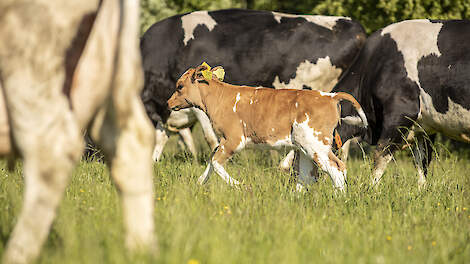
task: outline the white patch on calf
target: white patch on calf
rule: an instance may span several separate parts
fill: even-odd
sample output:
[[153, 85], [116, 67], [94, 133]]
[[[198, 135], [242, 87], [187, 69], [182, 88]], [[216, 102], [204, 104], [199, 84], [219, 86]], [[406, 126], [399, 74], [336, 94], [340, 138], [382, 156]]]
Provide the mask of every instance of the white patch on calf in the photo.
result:
[[233, 107], [233, 112], [236, 112], [236, 108], [238, 101], [239, 103], [240, 97], [240, 93], [237, 93], [236, 99]]
[[181, 17], [182, 23], [182, 27], [184, 31], [184, 44], [187, 45], [188, 41], [195, 38], [193, 34], [195, 29], [198, 25], [205, 25], [208, 29], [211, 32], [217, 23], [208, 13], [208, 11], [197, 11], [188, 14]]
[[437, 43], [438, 35], [443, 25], [442, 23], [433, 23], [425, 19], [406, 21], [393, 24], [386, 27], [382, 30], [381, 35], [390, 34], [391, 38], [396, 42], [398, 50], [402, 53], [405, 64], [405, 68], [407, 72], [408, 78], [417, 83], [421, 89], [421, 86], [419, 81], [417, 65], [419, 60], [423, 57], [433, 54], [439, 56], [441, 55]]
[[324, 144], [316, 135], [315, 130], [308, 125], [309, 119], [308, 115], [306, 114], [307, 118], [304, 122], [300, 123], [294, 120], [293, 129], [293, 139], [296, 145], [300, 146], [303, 153], [308, 157], [312, 159], [316, 153], [318, 160], [318, 164], [320, 168], [328, 173], [335, 187], [343, 191], [345, 187], [345, 175], [334, 166], [331, 165], [330, 161], [329, 154], [331, 150], [331, 139], [326, 138], [329, 144]]
[[302, 89], [304, 85], [310, 87], [314, 90], [320, 90], [326, 92], [328, 92], [332, 90], [342, 72], [341, 68], [337, 68], [332, 64], [329, 56], [317, 59], [316, 64], [312, 63], [307, 60], [299, 64], [297, 68], [295, 78], [292, 79], [287, 83], [280, 82], [279, 76], [276, 76], [272, 86], [278, 89]]
[[299, 123], [295, 120], [293, 124], [293, 138], [295, 142], [299, 145], [304, 147], [309, 146], [312, 151], [312, 153], [305, 153], [312, 156], [309, 157], [313, 158], [313, 153], [315, 153], [319, 156], [322, 155], [326, 155], [327, 156], [331, 148], [331, 145], [326, 145], [318, 138], [319, 132], [316, 131], [308, 125], [309, 121], [309, 115], [305, 114], [307, 117], [305, 121]]
[[234, 151], [237, 152], [238, 152], [244, 149], [247, 145], [248, 144], [252, 142], [251, 138], [247, 137], [246, 138], [243, 134], [241, 137], [241, 139], [239, 144]]
[[329, 29], [333, 31], [333, 28], [336, 24], [339, 19], [343, 19], [350, 20], [352, 19], [348, 17], [337, 16], [333, 16], [311, 15], [298, 15], [275, 12], [272, 12], [275, 20], [279, 23], [281, 23], [281, 18], [285, 17], [290, 18], [303, 18], [309, 22], [316, 24]]
[[331, 93], [320, 91], [319, 92], [321, 96], [328, 96], [334, 98], [332, 97], [336, 96], [336, 93]]
[[279, 148], [285, 146], [292, 146], [292, 139], [290, 135], [289, 134], [286, 138], [280, 139], [269, 145], [274, 148]]

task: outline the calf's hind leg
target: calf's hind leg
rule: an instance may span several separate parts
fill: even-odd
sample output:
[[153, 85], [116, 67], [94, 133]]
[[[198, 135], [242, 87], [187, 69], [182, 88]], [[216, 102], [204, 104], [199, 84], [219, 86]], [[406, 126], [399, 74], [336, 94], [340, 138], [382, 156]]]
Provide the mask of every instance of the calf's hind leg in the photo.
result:
[[344, 164], [331, 152], [331, 146], [323, 145], [321, 149], [317, 149], [309, 144], [306, 146], [302, 146], [304, 152], [306, 152], [313, 162], [315, 162], [321, 169], [329, 174], [333, 184], [335, 187], [344, 192], [346, 185], [346, 168]]

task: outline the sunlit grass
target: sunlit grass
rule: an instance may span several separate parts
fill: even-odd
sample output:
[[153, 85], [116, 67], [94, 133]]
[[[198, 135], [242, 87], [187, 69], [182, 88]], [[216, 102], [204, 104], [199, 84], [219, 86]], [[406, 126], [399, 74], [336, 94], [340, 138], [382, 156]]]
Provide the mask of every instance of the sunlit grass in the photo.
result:
[[[438, 147], [440, 161], [433, 161], [426, 189], [418, 190], [416, 173], [408, 153], [404, 152], [397, 154], [387, 170], [382, 183], [376, 188], [369, 187], [371, 162], [357, 154], [348, 161], [348, 190], [346, 194], [336, 194], [326, 174], [307, 193], [296, 193], [288, 173], [277, 170], [279, 156], [272, 157], [269, 152], [247, 151], [235, 156], [225, 168], [234, 177], [250, 188], [233, 189], [214, 174], [206, 186], [197, 186], [197, 179], [204, 170], [208, 156], [207, 146], [203, 146], [198, 165], [191, 157], [177, 149], [173, 141], [165, 152], [162, 162], [154, 166], [155, 206], [155, 220], [159, 251], [157, 256], [127, 256], [124, 248], [122, 219], [118, 196], [105, 165], [95, 162], [81, 162], [74, 172], [39, 263], [284, 263], [464, 263], [470, 260], [470, 165], [468, 157], [450, 154]], [[2, 162], [0, 176], [0, 255], [3, 250], [21, 206], [23, 183], [20, 162], [14, 172], [7, 172]]]

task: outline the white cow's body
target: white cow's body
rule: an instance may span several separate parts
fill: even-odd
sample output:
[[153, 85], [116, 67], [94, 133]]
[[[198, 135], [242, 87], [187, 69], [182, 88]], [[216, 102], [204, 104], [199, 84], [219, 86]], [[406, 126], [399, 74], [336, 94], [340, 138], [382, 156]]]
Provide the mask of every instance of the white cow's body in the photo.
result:
[[[139, 97], [142, 80], [141, 65], [138, 47], [138, 1], [89, 0], [69, 1], [38, 0], [34, 1], [7, 0], [0, 3], [0, 79], [5, 97], [5, 107], [0, 103], [1, 142], [11, 143], [24, 160], [25, 191], [22, 210], [3, 255], [3, 263], [24, 263], [33, 261], [38, 255], [41, 247], [46, 238], [73, 167], [79, 159], [83, 149], [82, 131], [92, 123], [91, 134], [95, 141], [99, 143], [109, 158], [112, 176], [121, 194], [127, 235], [126, 242], [132, 248], [154, 244], [151, 166], [152, 131]], [[6, 154], [11, 149], [1, 148], [2, 154]], [[9, 129], [12, 137], [6, 136]]]

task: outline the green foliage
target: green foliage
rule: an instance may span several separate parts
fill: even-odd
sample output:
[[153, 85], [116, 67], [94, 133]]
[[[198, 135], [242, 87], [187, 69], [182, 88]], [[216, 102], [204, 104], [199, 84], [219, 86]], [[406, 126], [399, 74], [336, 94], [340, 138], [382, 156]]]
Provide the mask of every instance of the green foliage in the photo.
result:
[[461, 19], [470, 18], [470, 1], [466, 0], [374, 0], [293, 0], [288, 1], [282, 0], [222, 0], [218, 1], [202, 0], [142, 0], [142, 30], [144, 30], [153, 23], [171, 15], [198, 10], [211, 10], [234, 7], [243, 8], [249, 7], [253, 9], [266, 10], [272, 10], [284, 12], [303, 14], [315, 14], [341, 16], [348, 16], [360, 21], [369, 33], [395, 22], [410, 19], [428, 18], [433, 19]]
[[237, 1], [225, 0], [214, 1], [208, 0], [141, 0], [141, 33], [144, 33], [150, 26], [156, 22], [173, 15], [200, 10], [212, 10], [232, 8], [237, 8], [246, 7], [240, 2], [239, 4]]

